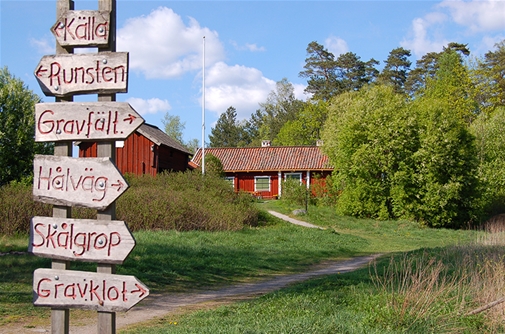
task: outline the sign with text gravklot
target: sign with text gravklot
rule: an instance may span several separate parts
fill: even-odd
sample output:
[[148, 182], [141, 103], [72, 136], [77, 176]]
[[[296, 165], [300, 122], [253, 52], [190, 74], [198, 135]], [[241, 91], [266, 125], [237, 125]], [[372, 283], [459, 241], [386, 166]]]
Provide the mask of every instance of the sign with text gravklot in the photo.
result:
[[36, 269], [34, 273], [33, 287], [34, 295], [34, 305], [39, 306], [51, 306], [87, 309], [112, 312], [119, 311], [126, 311], [148, 296], [149, 292], [146, 286], [133, 276], [110, 274], [95, 273], [79, 271], [60, 270], [50, 269]]

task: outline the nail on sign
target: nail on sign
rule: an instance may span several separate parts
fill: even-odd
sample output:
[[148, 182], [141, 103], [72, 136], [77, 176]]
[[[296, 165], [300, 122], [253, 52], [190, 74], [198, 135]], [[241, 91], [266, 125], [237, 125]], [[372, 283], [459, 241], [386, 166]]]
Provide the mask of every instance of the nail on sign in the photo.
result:
[[56, 156], [36, 155], [34, 159], [34, 172], [33, 195], [34, 199], [41, 202], [57, 205], [86, 207], [100, 210], [104, 210], [122, 194], [128, 187], [127, 183], [116, 167], [110, 160], [110, 158], [76, 158], [60, 156]]
[[133, 276], [97, 273], [78, 271], [47, 269], [36, 269], [34, 273], [33, 286], [35, 306], [46, 306], [55, 307], [88, 309], [107, 312], [126, 311], [145, 298], [149, 295], [149, 290], [143, 283]]
[[35, 105], [35, 116], [36, 124], [35, 141], [38, 142], [73, 140], [77, 141], [88, 140], [97, 140], [101, 139], [108, 140], [124, 140], [142, 124], [144, 123], [144, 119], [127, 103], [123, 102], [105, 102], [65, 103], [40, 103]]

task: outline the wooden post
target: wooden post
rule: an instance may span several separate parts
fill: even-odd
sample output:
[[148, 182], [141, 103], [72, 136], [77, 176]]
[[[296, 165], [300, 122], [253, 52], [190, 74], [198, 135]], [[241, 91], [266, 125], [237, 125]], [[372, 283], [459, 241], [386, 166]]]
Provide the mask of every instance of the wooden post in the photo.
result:
[[[110, 15], [109, 34], [110, 38], [108, 47], [99, 48], [99, 52], [116, 52], [116, 0], [99, 0], [98, 7], [99, 10], [103, 10], [110, 11]], [[99, 311], [98, 314], [98, 324], [97, 333], [104, 334], [116, 334], [116, 313]], [[116, 159], [115, 154], [115, 141], [97, 142], [97, 157], [110, 157], [114, 164]], [[97, 215], [97, 219], [104, 220], [116, 220], [116, 212], [115, 201], [103, 211], [98, 211]], [[98, 263], [97, 268], [97, 273], [114, 274], [116, 270], [115, 265]], [[116, 101], [116, 94], [98, 94], [98, 102], [109, 102]]]
[[[63, 309], [51, 308], [51, 328], [52, 334], [69, 334], [69, 309]], [[55, 143], [54, 152], [54, 156], [72, 156], [72, 141], [66, 142]], [[58, 0], [56, 11], [56, 19], [69, 10], [74, 10], [74, 0]], [[63, 206], [53, 206], [53, 217], [64, 218], [71, 218], [71, 207]], [[51, 269], [63, 269], [65, 270], [69, 268], [69, 261], [56, 260], [52, 260]], [[56, 42], [56, 54], [64, 54], [73, 53], [73, 49], [66, 49], [60, 46], [58, 42]], [[73, 96], [63, 98], [56, 98], [55, 102], [69, 102], [73, 101]]]

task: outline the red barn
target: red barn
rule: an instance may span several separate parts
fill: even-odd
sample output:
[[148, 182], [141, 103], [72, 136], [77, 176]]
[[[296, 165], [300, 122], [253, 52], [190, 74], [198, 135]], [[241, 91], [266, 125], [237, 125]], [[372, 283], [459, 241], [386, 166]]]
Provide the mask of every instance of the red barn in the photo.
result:
[[[333, 170], [328, 161], [328, 157], [321, 153], [320, 146], [283, 146], [277, 147], [268, 146], [264, 147], [224, 148], [205, 148], [205, 155], [211, 154], [217, 157], [221, 162], [227, 178], [233, 185], [235, 191], [246, 191], [265, 198], [274, 198], [282, 193], [282, 181], [288, 178], [294, 178], [307, 185], [312, 185], [325, 179]], [[201, 165], [201, 149], [196, 152], [191, 162], [197, 166]]]
[[[149, 174], [154, 176], [163, 171], [184, 171], [191, 167], [188, 165], [191, 153], [181, 144], [163, 132], [158, 127], [144, 123], [132, 134], [123, 142], [116, 143], [116, 165], [122, 174], [130, 173], [138, 175]], [[79, 157], [97, 157], [97, 145], [93, 142], [81, 142], [79, 145]]]

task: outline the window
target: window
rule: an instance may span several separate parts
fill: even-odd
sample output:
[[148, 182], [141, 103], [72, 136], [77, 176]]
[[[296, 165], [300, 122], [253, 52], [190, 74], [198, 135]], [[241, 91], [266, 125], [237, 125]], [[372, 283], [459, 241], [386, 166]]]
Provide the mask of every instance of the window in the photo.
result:
[[290, 180], [298, 180], [300, 183], [301, 185], [302, 181], [302, 173], [285, 173], [284, 176], [285, 181]]
[[232, 176], [230, 177], [224, 177], [225, 181], [229, 182], [232, 188], [234, 188], [234, 179], [236, 179]]
[[254, 179], [255, 187], [255, 191], [270, 191], [270, 176], [256, 176]]

